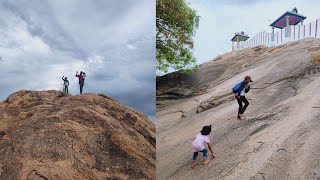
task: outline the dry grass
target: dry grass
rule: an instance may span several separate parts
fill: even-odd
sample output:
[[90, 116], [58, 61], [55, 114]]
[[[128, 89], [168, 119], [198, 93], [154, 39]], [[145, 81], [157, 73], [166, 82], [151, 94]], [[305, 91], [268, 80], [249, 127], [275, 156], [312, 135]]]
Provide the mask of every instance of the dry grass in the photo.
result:
[[213, 60], [216, 61], [222, 60], [222, 56], [218, 56], [218, 57]]
[[314, 47], [310, 47], [308, 50], [309, 52], [313, 52], [318, 51], [320, 50], [320, 47], [318, 46]]
[[101, 93], [97, 95], [105, 98], [108, 99], [109, 99], [113, 101], [115, 101], [115, 100], [108, 96], [102, 93]]
[[313, 64], [320, 64], [320, 51], [317, 51], [313, 53], [312, 59], [310, 63]]

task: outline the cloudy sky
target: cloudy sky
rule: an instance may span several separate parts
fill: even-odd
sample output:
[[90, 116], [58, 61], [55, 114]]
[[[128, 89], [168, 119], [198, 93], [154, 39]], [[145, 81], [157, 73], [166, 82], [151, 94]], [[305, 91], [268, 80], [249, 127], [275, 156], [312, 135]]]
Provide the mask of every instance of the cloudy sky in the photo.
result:
[[243, 31], [251, 37], [262, 31], [271, 32], [271, 28], [269, 25], [286, 11], [290, 11], [295, 7], [297, 7], [298, 13], [307, 17], [303, 23], [306, 24], [315, 20], [320, 17], [320, 13], [319, 9], [320, 5], [320, 0], [223, 0], [187, 0], [190, 4], [192, 8], [196, 10], [201, 17], [199, 27], [194, 38], [195, 44], [194, 54], [197, 59], [199, 64], [206, 62], [217, 56], [232, 50], [232, 46], [231, 39], [235, 32]]
[[67, 76], [70, 82], [69, 91], [73, 94], [79, 94], [79, 85], [75, 74], [77, 70], [84, 70], [87, 75], [83, 92], [104, 93], [122, 103], [148, 115], [150, 119], [155, 120], [155, 0], [121, 0], [117, 1], [91, 0], [71, 0], [22, 0], [16, 1], [2, 0], [0, 6], [0, 55], [2, 60], [0, 64], [0, 77], [1, 81], [0, 88], [0, 100], [4, 100], [9, 94], [24, 89], [33, 90], [62, 89], [62, 76]]

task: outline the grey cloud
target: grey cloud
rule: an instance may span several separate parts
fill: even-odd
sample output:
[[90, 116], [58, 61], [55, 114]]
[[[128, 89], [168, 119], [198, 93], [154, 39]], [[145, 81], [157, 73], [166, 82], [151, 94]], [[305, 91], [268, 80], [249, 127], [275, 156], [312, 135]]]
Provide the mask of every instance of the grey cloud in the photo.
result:
[[[0, 18], [0, 30], [2, 30], [2, 37], [8, 39], [0, 43], [0, 53], [9, 59], [4, 62], [0, 62], [0, 77], [3, 81], [0, 85], [0, 98], [4, 99], [10, 94], [17, 90], [26, 89], [40, 90], [47, 89], [60, 89], [62, 85], [61, 75], [67, 76], [70, 82], [69, 90], [73, 94], [78, 94], [79, 89], [78, 80], [74, 75], [76, 70], [84, 70], [87, 74], [84, 92], [104, 93], [122, 103], [146, 114], [151, 118], [155, 119], [155, 51], [154, 41], [155, 29], [154, 24], [155, 8], [155, 1], [135, 1], [127, 0], [119, 2], [103, 1], [76, 1], [30, 1], [22, 0], [18, 1], [4, 1], [0, 7], [0, 13], [6, 17], [13, 17], [17, 24], [13, 24], [5, 18]], [[10, 28], [16, 28], [22, 30], [22, 40], [16, 38]], [[38, 52], [36, 46], [49, 46], [49, 51]], [[29, 45], [30, 40], [41, 44], [31, 45], [31, 51], [23, 48]], [[132, 22], [131, 17], [139, 17]], [[18, 49], [12, 53], [11, 48]], [[147, 10], [139, 10], [140, 6]], [[94, 60], [96, 56], [102, 58]], [[146, 12], [149, 16], [145, 17]]]
[[99, 81], [108, 81], [113, 80], [118, 77], [118, 75], [114, 73], [96, 72], [98, 73], [95, 73], [89, 78], [94, 79], [95, 79]]
[[29, 1], [20, 1], [19, 3], [12, 1], [6, 1], [2, 4], [5, 9], [9, 10], [13, 14], [21, 18], [21, 20], [25, 22], [29, 31], [33, 36], [37, 36], [41, 37], [44, 42], [50, 44], [51, 48], [59, 50], [69, 54], [75, 57], [82, 58], [86, 58], [86, 53], [78, 46], [77, 46], [72, 37], [67, 34], [60, 25], [57, 21], [51, 8], [49, 4], [45, 1], [33, 1], [33, 4]]
[[139, 84], [139, 86], [132, 87], [123, 85], [128, 83], [126, 82], [118, 82], [123, 84], [116, 87], [118, 88], [113, 89], [109, 89], [114, 87], [111, 87], [105, 86], [104, 89], [100, 89], [103, 87], [98, 87], [100, 92], [112, 97], [119, 102], [131, 107], [134, 107], [139, 111], [143, 112], [149, 116], [154, 116], [156, 107], [155, 106], [156, 101], [155, 98], [155, 83], [151, 86], [147, 84], [145, 85]]

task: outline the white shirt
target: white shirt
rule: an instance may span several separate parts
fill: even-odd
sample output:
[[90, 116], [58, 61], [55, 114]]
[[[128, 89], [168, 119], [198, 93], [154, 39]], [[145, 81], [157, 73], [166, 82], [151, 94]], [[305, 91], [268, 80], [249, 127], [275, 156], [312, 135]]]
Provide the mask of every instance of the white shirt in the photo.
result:
[[194, 152], [198, 152], [204, 150], [202, 149], [206, 149], [205, 148], [204, 144], [209, 143], [210, 143], [210, 140], [208, 136], [204, 135], [203, 135], [199, 133], [196, 137], [192, 143], [192, 151]]
[[[240, 96], [245, 96], [245, 91], [248, 87], [248, 85], [245, 85], [245, 86], [240, 93]], [[237, 96], [237, 93], [234, 94]]]

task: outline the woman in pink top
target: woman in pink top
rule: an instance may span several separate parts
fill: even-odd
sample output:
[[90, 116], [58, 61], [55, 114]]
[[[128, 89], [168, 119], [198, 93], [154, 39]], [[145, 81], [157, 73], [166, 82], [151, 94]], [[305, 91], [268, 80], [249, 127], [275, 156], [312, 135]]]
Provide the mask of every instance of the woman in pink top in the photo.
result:
[[213, 151], [211, 147], [210, 140], [208, 136], [211, 132], [211, 127], [213, 126], [209, 125], [211, 126], [204, 126], [201, 131], [201, 133], [197, 134], [192, 143], [192, 150], [194, 154], [193, 155], [192, 167], [193, 169], [196, 165], [195, 160], [196, 160], [199, 153], [200, 152], [202, 152], [203, 156], [203, 163], [204, 165], [208, 164], [210, 160], [208, 157], [208, 151], [205, 146], [206, 143], [211, 153], [211, 157], [214, 158]]

